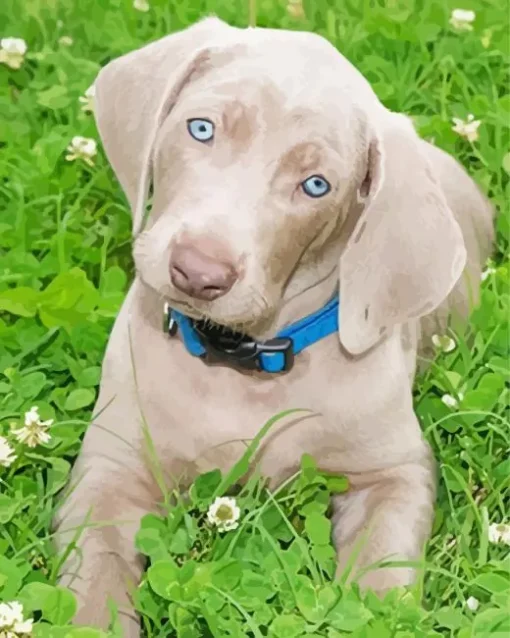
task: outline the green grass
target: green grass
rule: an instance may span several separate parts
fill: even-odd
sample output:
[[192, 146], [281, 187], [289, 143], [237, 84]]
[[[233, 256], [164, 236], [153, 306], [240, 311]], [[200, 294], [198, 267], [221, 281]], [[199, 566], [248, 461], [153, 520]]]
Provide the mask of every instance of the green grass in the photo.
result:
[[[457, 33], [447, 23], [455, 3], [436, 0], [305, 0], [305, 19], [289, 17], [284, 1], [258, 0], [258, 25], [311, 30], [325, 35], [363, 72], [387, 107], [412, 115], [420, 133], [461, 160], [498, 209], [494, 268], [483, 282], [482, 300], [465, 330], [452, 333], [456, 349], [439, 355], [415, 386], [415, 406], [440, 464], [440, 484], [434, 531], [428, 547], [422, 606], [413, 595], [395, 591], [383, 604], [327, 584], [329, 552], [316, 550], [326, 525], [325, 506], [312, 513], [300, 491], [315, 485], [312, 501], [332, 487], [309, 467], [286, 492], [271, 496], [253, 482], [238, 497], [253, 519], [236, 532], [231, 550], [199, 524], [216, 485], [216, 476], [201, 479], [191, 501], [181, 501], [170, 518], [147, 518], [137, 542], [153, 563], [139, 597], [148, 636], [170, 636], [170, 629], [158, 628], [169, 600], [182, 602], [172, 617], [179, 636], [261, 636], [286, 637], [351, 635], [370, 638], [425, 636], [505, 636], [510, 630], [506, 609], [510, 605], [509, 547], [488, 541], [489, 523], [509, 522], [510, 436], [508, 417], [509, 218], [510, 112], [507, 7], [504, 0], [464, 0], [460, 6], [477, 11], [473, 31]], [[0, 64], [0, 430], [12, 443], [11, 424], [20, 425], [25, 411], [37, 404], [43, 417], [54, 419], [49, 442], [32, 449], [16, 443], [17, 460], [9, 467], [0, 467], [0, 601], [20, 600], [35, 621], [34, 636], [96, 638], [100, 632], [79, 633], [63, 628], [75, 612], [72, 594], [55, 588], [59, 563], [51, 541], [50, 526], [56, 495], [65, 483], [94, 403], [106, 340], [132, 274], [129, 215], [123, 195], [100, 149], [92, 167], [82, 161], [66, 162], [66, 148], [75, 134], [98, 139], [92, 115], [82, 112], [78, 100], [94, 79], [99, 67], [112, 58], [213, 12], [233, 24], [245, 26], [249, 18], [246, 0], [153, 1], [147, 14], [132, 9], [130, 0], [3, 0], [0, 4], [1, 37], [22, 37], [29, 48], [19, 71]], [[478, 140], [471, 144], [452, 131], [452, 117], [465, 118], [471, 112], [481, 123]], [[279, 598], [253, 608], [254, 601], [267, 597], [263, 584], [275, 570], [289, 576], [271, 583]], [[173, 578], [201, 585], [168, 592], [162, 585]], [[444, 405], [442, 395], [464, 395], [456, 409]], [[464, 603], [472, 595], [481, 602], [475, 613]], [[198, 596], [204, 582], [209, 584], [207, 604]], [[206, 567], [198, 576], [190, 552]], [[259, 555], [268, 559], [248, 568], [246, 561]], [[255, 573], [250, 584], [239, 580], [249, 568]]]

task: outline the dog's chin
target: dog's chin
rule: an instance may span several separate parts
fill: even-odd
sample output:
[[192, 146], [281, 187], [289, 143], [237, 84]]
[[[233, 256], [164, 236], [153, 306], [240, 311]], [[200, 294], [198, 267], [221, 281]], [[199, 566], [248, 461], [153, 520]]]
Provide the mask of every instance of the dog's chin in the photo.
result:
[[234, 299], [227, 295], [217, 300], [210, 301], [200, 300], [187, 296], [168, 284], [159, 285], [144, 277], [142, 272], [138, 271], [138, 276], [143, 284], [155, 293], [160, 300], [162, 305], [166, 302], [173, 309], [194, 320], [207, 321], [218, 326], [226, 327], [235, 332], [241, 332], [257, 338], [263, 336], [271, 326], [277, 311], [277, 303], [263, 302], [252, 299]]

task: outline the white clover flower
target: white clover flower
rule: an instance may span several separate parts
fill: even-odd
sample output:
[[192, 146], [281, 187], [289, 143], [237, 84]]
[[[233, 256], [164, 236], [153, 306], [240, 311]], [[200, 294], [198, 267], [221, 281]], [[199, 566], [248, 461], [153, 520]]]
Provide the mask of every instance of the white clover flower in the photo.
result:
[[147, 0], [134, 0], [133, 3], [133, 8], [141, 12], [147, 12], [150, 10], [150, 6]]
[[24, 419], [25, 424], [26, 426], [30, 426], [34, 424], [37, 424], [40, 420], [39, 409], [37, 406], [33, 406], [29, 411], [25, 412]]
[[464, 397], [463, 393], [459, 392], [457, 394], [458, 399], [449, 394], [445, 394], [441, 397], [441, 401], [447, 406], [451, 408], [457, 408], [459, 404], [463, 399]]
[[23, 39], [10, 37], [8, 38], [4, 38], [0, 40], [0, 63], [3, 63], [13, 69], [19, 69], [23, 63], [25, 54], [27, 50], [27, 44]]
[[508, 525], [502, 525], [501, 527], [503, 528], [500, 533], [500, 541], [508, 546], [510, 546], [510, 525], [506, 524]]
[[470, 10], [458, 9], [454, 9], [451, 14], [450, 20], [450, 24], [455, 30], [460, 31], [470, 31], [474, 28], [472, 24], [477, 16], [474, 11]]
[[213, 503], [208, 509], [207, 518], [210, 524], [217, 526], [219, 531], [230, 531], [236, 529], [238, 526], [238, 521], [240, 517], [240, 509], [236, 504], [235, 498], [225, 497], [217, 497]]
[[0, 603], [0, 638], [25, 638], [32, 634], [32, 629], [33, 619], [23, 619], [23, 606], [16, 601], [5, 603]]
[[488, 532], [488, 538], [489, 542], [494, 543], [498, 543], [500, 540], [500, 536], [499, 525], [494, 523], [489, 525]]
[[305, 17], [305, 14], [302, 2], [302, 0], [288, 0], [287, 8], [287, 13], [292, 17], [297, 19]]
[[60, 45], [65, 46], [72, 46], [74, 42], [73, 38], [69, 36], [65, 35], [64, 35], [60, 37], [58, 41]]
[[481, 120], [475, 120], [473, 114], [469, 114], [466, 120], [463, 120], [459, 118], [452, 118], [454, 125], [452, 129], [455, 133], [471, 142], [478, 140], [479, 136], [478, 129], [481, 124]]
[[479, 605], [480, 604], [478, 599], [472, 596], [466, 600], [466, 605], [469, 610], [473, 612], [474, 612], [478, 609]]
[[95, 85], [93, 84], [85, 91], [84, 96], [80, 96], [78, 99], [82, 105], [81, 110], [84, 112], [94, 112]]
[[441, 335], [434, 334], [431, 339], [433, 344], [436, 348], [441, 350], [446, 353], [448, 353], [454, 350], [456, 346], [455, 340], [447, 335]]
[[489, 526], [488, 533], [488, 538], [491, 543], [502, 543], [510, 546], [510, 524], [498, 523], [493, 523]]
[[14, 450], [8, 442], [6, 438], [0, 435], [0, 466], [8, 467], [14, 462], [17, 457], [14, 453]]
[[24, 443], [30, 447], [35, 447], [39, 444], [48, 442], [51, 438], [47, 431], [48, 428], [53, 424], [53, 420], [42, 421], [38, 412], [38, 408], [35, 406], [25, 413], [25, 426], [21, 428], [13, 430], [13, 434], [20, 443]]
[[93, 166], [93, 158], [97, 153], [97, 144], [95, 140], [90, 138], [86, 138], [81, 136], [75, 136], [67, 148], [68, 153], [65, 159], [68, 161], [73, 161], [77, 159], [81, 159], [91, 166]]

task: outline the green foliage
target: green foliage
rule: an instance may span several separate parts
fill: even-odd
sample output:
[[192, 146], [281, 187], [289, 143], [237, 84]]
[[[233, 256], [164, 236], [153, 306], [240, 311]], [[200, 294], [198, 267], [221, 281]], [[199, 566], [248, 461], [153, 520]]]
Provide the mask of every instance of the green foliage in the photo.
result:
[[[307, 636], [378, 638], [432, 637], [481, 638], [508, 634], [509, 564], [504, 545], [489, 542], [489, 523], [509, 520], [508, 495], [510, 468], [508, 332], [509, 303], [510, 97], [508, 90], [508, 30], [505, 0], [465, 0], [477, 14], [472, 31], [457, 32], [448, 24], [454, 0], [304, 0], [305, 17], [294, 17], [283, 0], [258, 0], [259, 26], [312, 30], [325, 36], [363, 72], [387, 107], [411, 115], [420, 134], [460, 159], [498, 210], [493, 262], [467, 330], [453, 325], [450, 334], [457, 346], [450, 352], [441, 352], [415, 386], [415, 404], [423, 429], [439, 460], [440, 485], [435, 525], [426, 558], [426, 574], [416, 591], [393, 591], [383, 602], [333, 582], [333, 554], [328, 516], [331, 493], [347, 489], [344, 479], [318, 472], [312, 459], [304, 456], [300, 473], [280, 491], [270, 494], [257, 476], [236, 487], [249, 468], [250, 454], [225, 477], [214, 471], [200, 477], [164, 516], [145, 516], [136, 544], [150, 564], [136, 598], [148, 636], [301, 638]], [[21, 600], [27, 615], [35, 617], [35, 638], [105, 638], [106, 632], [68, 626], [76, 610], [73, 595], [55, 584], [59, 563], [50, 539], [55, 496], [65, 483], [95, 401], [106, 340], [132, 275], [130, 225], [125, 199], [100, 149], [92, 167], [80, 160], [66, 161], [66, 149], [75, 134], [99, 140], [91, 114], [81, 111], [79, 100], [107, 60], [214, 12], [234, 25], [247, 25], [247, 0], [151, 1], [148, 13], [135, 11], [130, 0], [104, 0], [87, 3], [68, 0], [1, 0], [0, 11], [1, 37], [23, 37], [29, 47], [20, 70], [0, 64], [0, 434], [12, 440], [18, 458], [8, 467], [0, 467], [0, 601]], [[204, 520], [214, 497], [233, 493], [243, 511], [238, 529], [220, 534]], [[50, 440], [32, 448], [14, 442], [11, 429], [23, 426], [23, 414], [36, 404], [43, 420], [54, 419]], [[472, 144], [452, 131], [452, 117], [465, 118], [471, 112], [481, 123], [478, 140]], [[457, 408], [449, 407], [440, 399], [446, 394], [457, 398]], [[465, 605], [472, 595], [481, 602], [476, 612]]]
[[[223, 477], [218, 470], [197, 477], [185, 495], [176, 495], [177, 503], [163, 516], [148, 515], [143, 518], [136, 540], [137, 549], [149, 560], [146, 575], [134, 598], [149, 636], [200, 638], [204, 636], [271, 636], [275, 638], [334, 637], [348, 634], [361, 637], [392, 636], [397, 625], [401, 636], [436, 636], [442, 627], [455, 629], [469, 627], [469, 618], [460, 611], [446, 607], [434, 612], [425, 611], [414, 594], [404, 590], [394, 590], [382, 602], [373, 595], [362, 598], [357, 588], [348, 589], [333, 581], [335, 566], [335, 553], [331, 543], [330, 505], [333, 489], [348, 490], [347, 481], [331, 482], [331, 476], [319, 471], [313, 459], [304, 454], [299, 473], [273, 492], [266, 489], [263, 479], [257, 476], [244, 477], [240, 471], [244, 464], [242, 459], [233, 470], [244, 480], [241, 485], [229, 485], [229, 492], [242, 512], [237, 530], [220, 533], [205, 515]], [[497, 592], [509, 592], [510, 579], [493, 573], [485, 579], [475, 581], [476, 585]]]

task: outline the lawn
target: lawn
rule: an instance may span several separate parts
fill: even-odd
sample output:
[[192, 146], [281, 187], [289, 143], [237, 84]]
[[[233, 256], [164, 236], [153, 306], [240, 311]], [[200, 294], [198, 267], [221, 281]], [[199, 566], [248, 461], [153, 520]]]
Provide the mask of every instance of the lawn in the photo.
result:
[[[461, 8], [475, 11], [464, 21], [449, 21], [456, 4], [443, 0], [303, 0], [257, 0], [257, 25], [314, 31], [327, 37], [363, 72], [387, 107], [411, 115], [420, 134], [460, 159], [497, 208], [497, 240], [483, 276], [481, 301], [466, 328], [456, 327], [435, 339], [437, 357], [415, 385], [415, 407], [439, 462], [439, 492], [434, 529], [427, 551], [424, 576], [412, 591], [394, 591], [382, 602], [333, 582], [327, 511], [330, 492], [344, 488], [342, 481], [321, 475], [307, 456], [295, 481], [271, 496], [256, 479], [238, 492], [231, 492], [244, 467], [225, 478], [213, 473], [201, 478], [166, 514], [146, 518], [136, 542], [151, 564], [137, 597], [147, 636], [284, 638], [353, 636], [371, 638], [449, 636], [461, 638], [509, 635], [510, 593], [510, 431], [508, 418], [509, 380], [509, 302], [510, 96], [508, 92], [508, 7], [505, 0], [463, 0]], [[248, 23], [248, 0], [136, 0], [1, 0], [0, 38], [23, 38], [28, 49], [4, 40], [0, 61], [0, 627], [0, 638], [99, 638], [107, 633], [68, 626], [76, 609], [72, 594], [56, 585], [60, 562], [52, 545], [51, 522], [56, 496], [64, 485], [90, 419], [100, 377], [100, 365], [110, 330], [133, 273], [130, 251], [130, 218], [126, 202], [102, 151], [86, 92], [101, 66], [116, 56], [213, 13], [240, 27]], [[235, 495], [243, 513], [239, 529], [221, 534], [203, 522], [212, 498], [228, 492]], [[6, 602], [22, 602], [25, 622], [9, 633]], [[26, 412], [36, 422], [52, 419], [34, 439], [24, 429]], [[78, 148], [76, 135], [95, 141]], [[121, 635], [114, 621], [111, 636]]]

